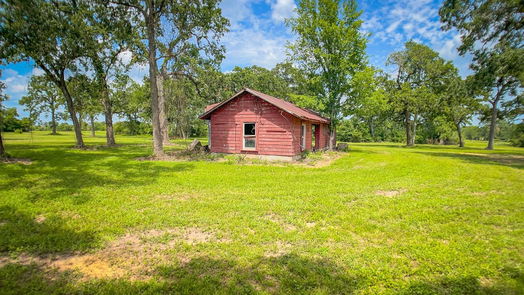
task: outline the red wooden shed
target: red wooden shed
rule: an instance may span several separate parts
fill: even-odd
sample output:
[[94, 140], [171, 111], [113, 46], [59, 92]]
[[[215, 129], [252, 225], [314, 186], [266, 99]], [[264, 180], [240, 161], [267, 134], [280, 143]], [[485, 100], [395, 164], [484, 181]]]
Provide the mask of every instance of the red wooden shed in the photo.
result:
[[245, 88], [227, 100], [220, 103], [207, 106], [200, 119], [208, 120], [208, 138], [211, 152], [220, 153], [236, 153], [273, 156], [281, 156], [289, 158], [296, 158], [303, 150], [315, 150], [322, 149], [328, 146], [329, 136], [329, 120], [311, 111], [299, 107], [291, 103], [251, 89]]

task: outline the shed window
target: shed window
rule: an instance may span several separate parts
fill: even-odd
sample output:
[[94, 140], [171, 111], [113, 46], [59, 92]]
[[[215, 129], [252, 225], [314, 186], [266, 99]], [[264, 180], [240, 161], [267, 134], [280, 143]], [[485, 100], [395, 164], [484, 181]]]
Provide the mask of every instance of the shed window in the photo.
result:
[[302, 124], [301, 127], [301, 143], [300, 141], [301, 146], [301, 150], [304, 151], [306, 148], [306, 124]]
[[243, 148], [246, 149], [253, 149], [253, 151], [256, 147], [256, 124], [254, 123], [244, 123], [243, 127]]

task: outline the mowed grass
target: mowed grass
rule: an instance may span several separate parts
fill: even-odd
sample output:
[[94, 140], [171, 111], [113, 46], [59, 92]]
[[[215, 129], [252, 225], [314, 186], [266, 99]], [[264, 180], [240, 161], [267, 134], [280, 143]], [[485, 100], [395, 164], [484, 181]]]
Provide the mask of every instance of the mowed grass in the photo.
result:
[[[351, 151], [328, 166], [317, 168], [289, 165], [245, 165], [233, 162], [180, 161], [168, 162], [135, 160], [151, 153], [151, 137], [117, 137], [118, 147], [104, 148], [104, 136], [84, 137], [91, 150], [72, 149], [73, 136], [70, 132], [56, 137], [38, 132], [31, 134], [5, 134], [7, 151], [14, 157], [32, 159], [32, 165], [0, 163], [0, 294], [146, 294], [169, 293], [194, 294], [232, 293], [327, 294], [524, 294], [524, 150], [499, 143], [494, 151], [485, 151], [485, 142], [467, 142], [467, 147], [423, 145], [408, 149], [397, 143], [351, 144]], [[175, 141], [168, 149], [181, 149], [190, 141]]]

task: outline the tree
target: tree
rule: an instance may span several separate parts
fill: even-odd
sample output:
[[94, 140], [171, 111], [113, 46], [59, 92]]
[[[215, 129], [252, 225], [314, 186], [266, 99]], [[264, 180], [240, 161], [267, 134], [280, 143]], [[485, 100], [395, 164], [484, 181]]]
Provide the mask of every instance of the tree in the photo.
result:
[[20, 0], [3, 0], [0, 12], [0, 57], [10, 62], [32, 59], [38, 67], [42, 69], [49, 80], [53, 82], [61, 91], [65, 99], [68, 111], [74, 126], [77, 147], [84, 147], [80, 124], [77, 118], [74, 103], [66, 82], [66, 75], [68, 71], [76, 69], [76, 62], [83, 53], [83, 40], [80, 36], [85, 27], [83, 20], [83, 13], [84, 9], [83, 2], [73, 1], [46, 1], [34, 0], [30, 1]]
[[119, 114], [119, 116], [127, 119], [126, 123], [129, 134], [133, 135], [140, 134], [139, 128], [141, 119], [148, 117], [151, 117], [150, 109], [148, 106], [148, 98], [150, 95], [150, 91], [148, 79], [144, 77], [144, 83], [141, 85], [133, 81], [126, 74], [118, 74], [115, 78], [111, 85], [111, 100], [113, 101], [115, 113]]
[[291, 58], [307, 76], [309, 86], [312, 92], [320, 101], [323, 108], [320, 112], [330, 119], [330, 134], [329, 147], [333, 149], [336, 141], [335, 134], [337, 126], [342, 117], [343, 105], [351, 105], [355, 103], [356, 99], [350, 96], [352, 88], [352, 81], [355, 74], [364, 69], [366, 62], [365, 49], [367, 40], [365, 35], [359, 30], [362, 23], [359, 19], [361, 12], [357, 10], [357, 3], [353, 0], [303, 0], [298, 3], [297, 12], [297, 17], [291, 19], [287, 22], [297, 35], [297, 40], [290, 45]]
[[385, 77], [380, 76], [376, 70], [370, 67], [369, 67], [364, 70], [356, 74], [353, 81], [354, 83], [353, 91], [360, 92], [355, 94], [352, 96], [359, 98], [356, 104], [348, 107], [348, 114], [351, 113], [365, 121], [369, 129], [369, 133], [372, 141], [376, 141], [376, 135], [375, 133], [377, 122], [390, 108], [384, 86]]
[[[165, 116], [164, 105], [159, 99], [158, 77], [159, 73], [158, 62], [165, 65], [167, 60], [175, 60], [175, 65], [181, 62], [183, 70], [186, 64], [174, 57], [185, 57], [191, 55], [195, 56], [207, 50], [211, 50], [221, 35], [228, 23], [227, 19], [223, 18], [217, 0], [181, 1], [153, 0], [144, 1], [134, 0], [109, 0], [112, 4], [126, 7], [134, 11], [135, 15], [141, 18], [147, 41], [145, 50], [149, 67], [149, 72], [153, 134], [153, 152], [156, 157], [164, 155], [162, 125], [165, 124], [162, 112]], [[206, 43], [211, 44], [210, 48], [205, 46], [199, 51], [199, 46]], [[220, 32], [212, 36], [208, 36], [208, 32]], [[181, 69], [175, 66], [170, 68], [177, 70]]]
[[467, 80], [462, 79], [457, 75], [451, 79], [446, 84], [442, 99], [443, 112], [445, 115], [455, 126], [459, 141], [459, 146], [464, 148], [464, 138], [462, 130], [463, 126], [470, 121], [474, 114], [479, 108], [479, 104], [470, 90], [471, 79]]
[[[104, 2], [97, 2], [93, 1], [86, 12], [86, 20], [89, 25], [89, 29], [83, 32], [87, 45], [85, 49], [85, 61], [87, 67], [93, 71], [97, 86], [98, 97], [103, 108], [103, 112], [105, 121], [106, 137], [106, 142], [107, 146], [112, 146], [116, 144], [114, 135], [113, 120], [113, 102], [110, 98], [109, 79], [113, 76], [127, 69], [131, 64], [130, 62], [126, 64], [121, 60], [121, 54], [131, 49], [137, 47], [140, 41], [138, 32], [131, 23], [137, 20], [129, 19], [133, 17], [125, 7], [110, 5]], [[93, 116], [91, 116], [91, 126], [93, 123]], [[91, 130], [94, 132], [93, 125]]]
[[[510, 97], [514, 99], [506, 102], [506, 106], [519, 105], [511, 102], [518, 100], [520, 88], [523, 86], [524, 60], [524, 48], [509, 48], [504, 44], [497, 44], [492, 50], [478, 55], [475, 62], [471, 68], [475, 71], [473, 84], [480, 94], [480, 99], [489, 104], [491, 110], [489, 119], [490, 125], [490, 129], [487, 149], [491, 151], [494, 147], [494, 141], [496, 134], [496, 127], [498, 119], [502, 118], [503, 114], [500, 108], [500, 104]], [[512, 112], [509, 108], [506, 112]]]
[[451, 72], [452, 67], [450, 63], [443, 60], [437, 53], [427, 46], [409, 40], [405, 45], [405, 49], [401, 51], [392, 53], [388, 58], [387, 65], [395, 65], [397, 68], [391, 97], [395, 110], [402, 115], [405, 128], [406, 138], [406, 146], [412, 146], [415, 144], [417, 125], [421, 119], [421, 116], [424, 112], [431, 111], [437, 98], [436, 94], [446, 78]]
[[58, 109], [64, 102], [63, 98], [60, 93], [55, 84], [50, 81], [46, 76], [39, 76], [33, 75], [30, 80], [28, 88], [28, 94], [21, 99], [19, 103], [26, 106], [27, 109], [33, 109], [36, 117], [46, 113], [49, 113], [51, 121], [51, 135], [57, 135], [57, 120], [60, 115]]
[[94, 80], [97, 78], [93, 79], [84, 74], [78, 74], [68, 78], [68, 85], [71, 90], [74, 105], [77, 111], [78, 116], [78, 120], [82, 125], [86, 114], [90, 123], [91, 136], [95, 137], [95, 131], [94, 120], [97, 114], [102, 113], [102, 105], [100, 102], [100, 94], [98, 81]]
[[225, 49], [218, 41], [226, 31], [229, 21], [221, 15], [221, 11], [216, 0], [205, 0], [203, 1], [182, 1], [174, 6], [176, 13], [167, 14], [168, 23], [170, 28], [163, 28], [174, 33], [163, 36], [167, 41], [159, 42], [158, 47], [160, 51], [159, 61], [161, 62], [159, 69], [158, 82], [159, 106], [159, 116], [164, 144], [169, 144], [168, 112], [164, 88], [166, 82], [170, 79], [184, 79], [194, 84], [198, 88], [197, 73], [199, 68], [203, 66], [218, 66], [223, 58]]
[[4, 147], [2, 134], [3, 128], [3, 107], [2, 105], [3, 101], [7, 100], [7, 97], [3, 92], [6, 87], [4, 83], [0, 80], [0, 158], [7, 158], [8, 156], [6, 152]]
[[439, 11], [445, 30], [456, 28], [461, 34], [462, 43], [459, 49], [461, 56], [469, 52], [473, 55], [473, 62], [471, 66], [475, 73], [476, 86], [484, 95], [480, 95], [490, 104], [491, 111], [490, 122], [490, 130], [487, 149], [493, 150], [497, 120], [500, 116], [499, 102], [518, 97], [523, 84], [524, 60], [524, 5], [522, 1], [493, 0], [446, 0]]

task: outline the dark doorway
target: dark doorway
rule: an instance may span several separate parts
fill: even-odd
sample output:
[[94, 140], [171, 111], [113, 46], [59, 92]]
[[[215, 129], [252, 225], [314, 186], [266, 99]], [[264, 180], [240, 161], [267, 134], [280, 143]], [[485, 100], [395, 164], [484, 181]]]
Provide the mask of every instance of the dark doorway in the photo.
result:
[[313, 151], [318, 150], [319, 146], [320, 134], [320, 125], [316, 124], [312, 124], [312, 149], [315, 150]]

